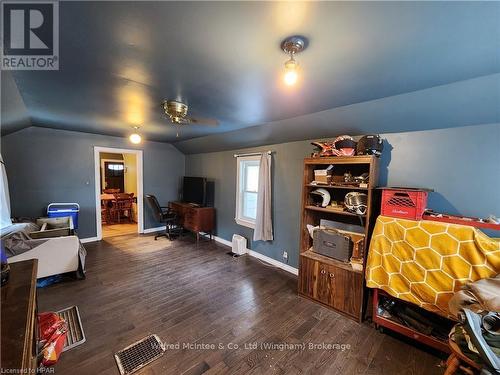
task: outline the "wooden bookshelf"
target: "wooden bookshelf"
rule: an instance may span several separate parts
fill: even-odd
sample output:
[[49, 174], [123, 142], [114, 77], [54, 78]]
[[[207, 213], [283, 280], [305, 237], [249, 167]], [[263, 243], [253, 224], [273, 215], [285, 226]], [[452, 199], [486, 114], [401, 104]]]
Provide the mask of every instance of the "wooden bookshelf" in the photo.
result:
[[352, 186], [348, 185], [343, 186], [339, 185], [333, 185], [315, 184], [308, 184], [305, 186], [309, 187], [318, 188], [335, 189], [339, 189], [353, 191], [366, 191], [370, 189], [367, 187]]
[[307, 210], [311, 210], [332, 214], [343, 215], [347, 216], [360, 217], [366, 217], [366, 215], [358, 215], [347, 211], [343, 211], [335, 209], [326, 208], [315, 206], [313, 206], [309, 205], [304, 208]]
[[[365, 287], [364, 272], [370, 236], [375, 216], [373, 191], [378, 182], [378, 158], [371, 156], [311, 158], [304, 159], [301, 234], [299, 265], [299, 294], [334, 310], [359, 322], [362, 320], [365, 295]], [[313, 242], [306, 227], [309, 224], [314, 226], [319, 225], [321, 219], [363, 226], [365, 235], [364, 248], [363, 270], [354, 269], [351, 264], [342, 262], [315, 252], [312, 248]], [[349, 191], [356, 191], [366, 193], [368, 197], [368, 207], [365, 215], [357, 215], [350, 212], [326, 207], [314, 206], [309, 193], [315, 188], [324, 188], [329, 190], [333, 200], [341, 201]], [[354, 175], [369, 173], [368, 187], [314, 184], [314, 169], [325, 169], [328, 165], [333, 165], [333, 175], [342, 175], [346, 172], [350, 172]]]

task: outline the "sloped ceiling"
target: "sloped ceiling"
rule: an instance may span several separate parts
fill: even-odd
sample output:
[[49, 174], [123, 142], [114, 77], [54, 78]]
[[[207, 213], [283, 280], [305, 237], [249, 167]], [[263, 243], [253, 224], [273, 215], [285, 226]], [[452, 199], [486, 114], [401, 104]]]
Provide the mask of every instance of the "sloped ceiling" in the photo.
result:
[[[203, 147], [207, 149], [248, 145], [328, 135], [334, 131], [359, 134], [375, 131], [404, 131], [416, 129], [468, 125], [470, 121], [498, 122], [498, 75], [500, 71], [500, 2], [140, 2], [60, 2], [60, 71], [17, 71], [12, 73], [33, 125], [120, 136], [129, 134], [132, 126], [138, 125], [146, 139], [176, 143], [181, 150], [192, 152]], [[159, 103], [165, 98], [175, 98], [188, 102], [193, 114], [220, 119], [221, 125], [215, 128], [198, 126], [182, 127], [178, 139], [175, 130], [163, 116]], [[284, 87], [281, 81], [282, 67], [287, 56], [278, 48], [281, 40], [291, 34], [302, 34], [309, 38], [310, 46], [297, 57], [302, 69], [300, 83], [294, 88]], [[377, 117], [373, 118], [368, 108], [377, 108]], [[287, 119], [296, 124], [287, 128]], [[490, 95], [484, 99], [484, 88]], [[345, 117], [344, 113], [359, 113]]]
[[425, 130], [483, 124], [500, 123], [500, 74], [492, 75], [384, 98], [335, 108], [285, 120], [277, 121], [261, 126], [250, 127], [234, 131], [186, 140], [174, 144], [184, 154], [190, 154], [228, 150], [309, 139], [334, 137], [341, 134], [360, 135], [374, 133], [395, 133], [405, 131]]
[[0, 128], [2, 136], [22, 129], [31, 126], [31, 120], [26, 107], [20, 94], [10, 71], [1, 71], [1, 114], [0, 119], [1, 121]]

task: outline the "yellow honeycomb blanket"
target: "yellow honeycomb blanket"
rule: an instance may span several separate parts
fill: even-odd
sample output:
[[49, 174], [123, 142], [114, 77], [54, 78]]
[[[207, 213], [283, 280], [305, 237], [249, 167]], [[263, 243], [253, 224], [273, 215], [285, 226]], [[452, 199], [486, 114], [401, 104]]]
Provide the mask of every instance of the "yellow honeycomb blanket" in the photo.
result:
[[448, 301], [466, 282], [492, 277], [500, 272], [500, 239], [490, 238], [474, 227], [431, 221], [416, 221], [379, 216], [375, 225], [369, 249], [366, 272], [367, 287], [381, 289], [398, 298], [415, 304], [429, 311], [445, 316], [449, 316]]

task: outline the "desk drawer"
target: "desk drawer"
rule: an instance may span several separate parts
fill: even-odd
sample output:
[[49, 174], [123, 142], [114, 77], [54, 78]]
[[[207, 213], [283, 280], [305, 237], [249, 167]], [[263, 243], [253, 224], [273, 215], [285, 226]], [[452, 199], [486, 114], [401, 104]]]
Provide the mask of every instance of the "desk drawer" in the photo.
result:
[[194, 230], [197, 225], [198, 220], [198, 216], [195, 210], [189, 209], [185, 211], [184, 220], [184, 227], [187, 229]]

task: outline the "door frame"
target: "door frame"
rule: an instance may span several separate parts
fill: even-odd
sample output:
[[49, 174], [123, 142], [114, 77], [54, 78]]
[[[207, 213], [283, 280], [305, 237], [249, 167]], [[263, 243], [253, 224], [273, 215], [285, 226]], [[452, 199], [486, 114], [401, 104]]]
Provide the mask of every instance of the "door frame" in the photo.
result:
[[143, 187], [143, 150], [118, 148], [95, 146], [94, 147], [95, 191], [96, 226], [96, 234], [97, 240], [102, 240], [102, 229], [101, 206], [101, 201], [100, 197], [101, 193], [101, 173], [100, 153], [109, 153], [132, 154], [136, 155], [137, 179], [137, 203], [138, 233], [144, 233], [144, 210]]

